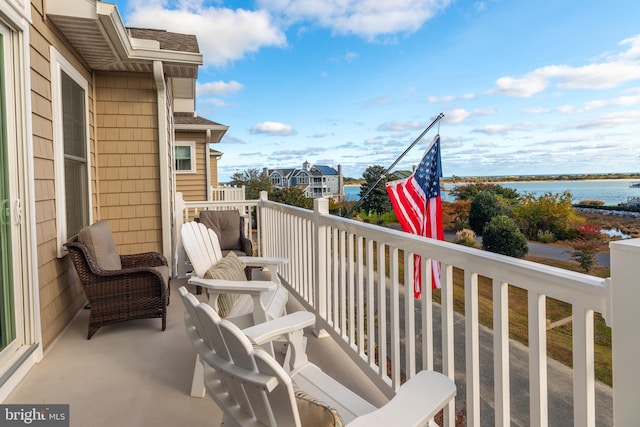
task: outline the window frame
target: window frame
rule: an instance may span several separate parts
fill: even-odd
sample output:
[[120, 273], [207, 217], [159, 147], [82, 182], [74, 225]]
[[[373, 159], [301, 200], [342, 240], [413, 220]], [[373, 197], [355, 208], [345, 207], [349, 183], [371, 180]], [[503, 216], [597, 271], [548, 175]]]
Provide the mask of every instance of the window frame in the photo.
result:
[[[197, 173], [196, 160], [196, 141], [174, 141], [174, 166], [176, 174], [193, 174]], [[191, 169], [178, 169], [177, 164], [176, 148], [179, 147], [185, 147], [185, 146], [190, 148]]]
[[88, 225], [92, 222], [91, 177], [90, 148], [89, 109], [89, 83], [76, 68], [60, 53], [54, 47], [50, 47], [52, 102], [52, 109], [55, 179], [56, 209], [56, 216], [57, 254], [58, 258], [65, 256], [67, 252], [63, 245], [71, 236], [67, 236], [66, 207], [65, 163], [62, 97], [62, 71], [84, 90], [85, 142], [86, 189], [85, 200], [88, 211]]

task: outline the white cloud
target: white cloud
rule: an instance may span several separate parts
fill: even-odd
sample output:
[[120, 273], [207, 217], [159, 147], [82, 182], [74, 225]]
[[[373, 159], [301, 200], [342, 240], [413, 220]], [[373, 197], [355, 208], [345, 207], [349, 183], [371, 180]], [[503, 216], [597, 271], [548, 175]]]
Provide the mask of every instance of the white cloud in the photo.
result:
[[471, 112], [464, 109], [456, 109], [449, 111], [445, 114], [444, 121], [446, 123], [454, 124], [458, 124], [463, 122], [471, 116]]
[[625, 95], [609, 100], [596, 100], [585, 102], [583, 109], [586, 111], [590, 111], [610, 106], [623, 107], [629, 107], [640, 104], [640, 88], [636, 88], [631, 90], [629, 95]]
[[447, 95], [445, 96], [438, 97], [434, 96], [429, 96], [428, 98], [428, 102], [431, 103], [442, 103], [454, 101], [456, 98], [451, 95]]
[[586, 121], [582, 121], [575, 124], [574, 128], [579, 129], [587, 129], [600, 128], [613, 127], [632, 124], [637, 124], [640, 119], [640, 110], [631, 110], [633, 111], [616, 112], [603, 115], [598, 118]]
[[548, 108], [540, 107], [531, 107], [533, 108], [528, 108], [523, 110], [523, 113], [527, 114], [531, 114], [535, 115], [539, 114], [548, 113], [550, 110]]
[[556, 111], [567, 114], [573, 113], [576, 111], [576, 107], [573, 105], [561, 105], [556, 108]]
[[240, 91], [245, 87], [242, 84], [236, 81], [225, 82], [221, 81], [215, 81], [217, 82], [197, 83], [196, 92], [200, 95], [210, 95], [223, 96]]
[[502, 77], [497, 80], [494, 91], [508, 96], [519, 97], [530, 97], [548, 88], [553, 81], [557, 81], [556, 86], [562, 89], [604, 89], [617, 87], [627, 82], [640, 79], [640, 35], [621, 41], [620, 46], [629, 46], [627, 50], [617, 54], [609, 56], [605, 61], [577, 67], [573, 67], [566, 65], [552, 65], [539, 68], [521, 77]]
[[547, 88], [548, 84], [547, 80], [534, 72], [529, 74], [522, 78], [502, 77], [496, 81], [496, 91], [507, 96], [520, 97], [529, 97]]
[[451, 0], [345, 0], [337, 1], [315, 0], [258, 0], [259, 6], [280, 15], [285, 22], [292, 23], [302, 21], [311, 21], [322, 27], [328, 28], [339, 34], [354, 34], [369, 39], [374, 39], [381, 35], [390, 35], [403, 32], [412, 32], [418, 29], [438, 12], [449, 4]]
[[252, 134], [265, 134], [283, 136], [289, 136], [297, 134], [295, 130], [291, 125], [285, 124], [278, 122], [268, 121], [257, 123], [249, 129]]
[[447, 95], [439, 97], [435, 96], [429, 96], [426, 100], [430, 103], [441, 103], [452, 102], [458, 100], [468, 100], [473, 99], [477, 96], [472, 93], [467, 93], [460, 96]]
[[425, 123], [418, 121], [408, 121], [406, 122], [390, 122], [384, 123], [378, 126], [378, 130], [383, 131], [402, 132], [400, 131], [414, 130], [421, 129], [425, 127]]
[[618, 44], [622, 46], [630, 45], [629, 49], [619, 55], [619, 59], [634, 61], [640, 60], [640, 34], [633, 37], [623, 40]]
[[347, 52], [344, 56], [344, 60], [347, 62], [352, 62], [356, 60], [359, 56], [360, 55], [356, 52]]
[[131, 2], [132, 10], [126, 17], [127, 26], [164, 29], [174, 32], [196, 35], [205, 63], [217, 66], [221, 66], [244, 57], [250, 53], [257, 52], [261, 47], [272, 46], [283, 47], [287, 45], [285, 33], [273, 23], [271, 15], [265, 10], [252, 11], [241, 9], [232, 10], [227, 8], [203, 6], [203, 1], [190, 2], [181, 0], [173, 1]]
[[492, 124], [488, 125], [478, 128], [474, 129], [473, 132], [481, 133], [489, 135], [505, 135], [513, 131], [527, 130], [535, 126], [535, 125], [528, 123], [521, 123], [517, 124], [508, 125], [496, 124]]
[[484, 109], [477, 109], [473, 111], [468, 111], [464, 109], [457, 109], [451, 110], [446, 112], [443, 121], [450, 124], [459, 124], [465, 121], [470, 118], [491, 115], [495, 114], [496, 110], [493, 108], [486, 108]]

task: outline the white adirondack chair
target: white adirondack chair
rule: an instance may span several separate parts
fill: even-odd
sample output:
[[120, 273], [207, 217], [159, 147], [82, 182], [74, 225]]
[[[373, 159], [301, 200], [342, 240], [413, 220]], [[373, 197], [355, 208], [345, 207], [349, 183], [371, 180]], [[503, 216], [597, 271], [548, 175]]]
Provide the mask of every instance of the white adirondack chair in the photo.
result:
[[240, 261], [244, 266], [259, 267], [270, 273], [270, 281], [254, 280], [240, 283], [218, 280], [204, 279], [205, 273], [222, 259], [222, 253], [217, 236], [214, 231], [197, 222], [188, 222], [182, 225], [181, 232], [182, 244], [194, 270], [188, 282], [206, 289], [209, 297], [209, 303], [215, 310], [218, 296], [223, 293], [243, 294], [235, 303], [226, 318], [241, 328], [248, 327], [261, 322], [279, 317], [284, 314], [288, 297], [288, 292], [280, 283], [276, 270], [277, 266], [288, 260], [281, 258], [239, 256]]
[[[257, 280], [239, 282], [205, 279], [205, 273], [222, 259], [222, 254], [217, 236], [214, 231], [197, 222], [184, 223], [181, 229], [182, 244], [189, 259], [194, 269], [188, 283], [205, 288], [208, 294], [209, 304], [212, 308], [217, 309], [217, 300], [222, 293], [241, 294], [225, 318], [240, 327], [244, 328], [279, 317], [286, 313], [286, 305], [288, 298], [288, 292], [281, 284], [276, 273], [276, 266], [286, 262], [286, 259], [261, 257], [238, 257], [245, 266], [260, 267], [269, 272], [271, 280], [267, 281]], [[205, 389], [202, 373], [202, 364], [196, 359], [190, 396], [203, 397], [205, 393]], [[273, 350], [269, 343], [272, 355]]]
[[[431, 371], [422, 371], [405, 383], [395, 397], [383, 407], [378, 409], [323, 372], [315, 365], [308, 361], [302, 347], [302, 328], [313, 324], [308, 312], [299, 312], [243, 330], [226, 320], [222, 320], [210, 306], [202, 303], [187, 309], [185, 316], [187, 332], [204, 364], [204, 374], [207, 390], [224, 413], [223, 426], [304, 426], [296, 402], [293, 384], [335, 409], [348, 426], [400, 426], [426, 426], [429, 420], [455, 396], [457, 390], [452, 380], [442, 374]], [[255, 346], [282, 335], [292, 339], [289, 372], [277, 363], [270, 354]]]

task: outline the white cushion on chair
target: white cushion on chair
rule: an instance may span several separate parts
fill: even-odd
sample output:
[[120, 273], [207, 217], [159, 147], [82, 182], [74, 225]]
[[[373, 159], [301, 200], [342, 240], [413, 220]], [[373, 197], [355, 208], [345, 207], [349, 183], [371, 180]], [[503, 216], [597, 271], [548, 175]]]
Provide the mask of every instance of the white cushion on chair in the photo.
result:
[[121, 270], [122, 268], [120, 257], [116, 249], [111, 229], [106, 221], [102, 220], [80, 230], [78, 237], [78, 241], [85, 245], [101, 269], [106, 270]]

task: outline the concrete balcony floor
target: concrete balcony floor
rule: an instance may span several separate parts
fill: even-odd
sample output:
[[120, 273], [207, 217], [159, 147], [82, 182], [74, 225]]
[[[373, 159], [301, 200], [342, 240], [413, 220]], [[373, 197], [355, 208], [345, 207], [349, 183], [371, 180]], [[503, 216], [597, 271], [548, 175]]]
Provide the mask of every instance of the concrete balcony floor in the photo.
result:
[[[110, 427], [115, 426], [215, 426], [221, 424], [222, 412], [208, 396], [197, 398], [189, 396], [195, 360], [195, 353], [184, 331], [183, 306], [176, 288], [185, 284], [186, 280], [173, 280], [166, 330], [161, 332], [159, 319], [138, 320], [102, 327], [90, 340], [86, 339], [89, 310], [82, 310], [56, 342], [47, 351], [42, 362], [33, 368], [4, 403], [9, 404], [70, 404], [70, 426]], [[375, 405], [383, 405], [387, 399], [374, 387], [331, 338], [318, 339], [308, 332], [307, 352], [314, 363]], [[292, 301], [289, 312], [300, 309]], [[203, 301], [207, 300], [205, 294], [198, 296]]]

